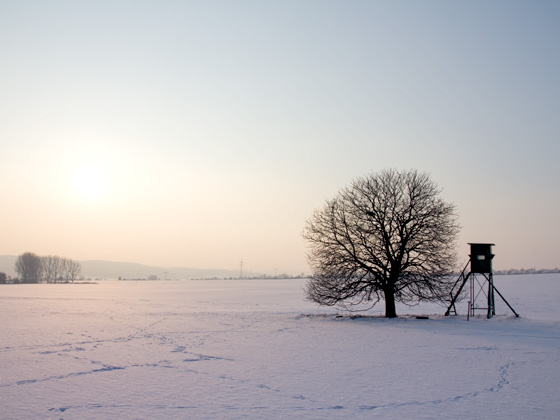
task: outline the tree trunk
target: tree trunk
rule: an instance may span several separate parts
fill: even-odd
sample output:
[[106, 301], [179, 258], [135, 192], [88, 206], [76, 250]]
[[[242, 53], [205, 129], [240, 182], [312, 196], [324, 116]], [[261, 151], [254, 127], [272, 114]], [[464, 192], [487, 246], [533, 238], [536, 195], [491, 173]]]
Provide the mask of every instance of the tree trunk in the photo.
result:
[[390, 286], [388, 286], [385, 291], [384, 289], [385, 305], [385, 317], [388, 318], [397, 318], [395, 302], [394, 289]]

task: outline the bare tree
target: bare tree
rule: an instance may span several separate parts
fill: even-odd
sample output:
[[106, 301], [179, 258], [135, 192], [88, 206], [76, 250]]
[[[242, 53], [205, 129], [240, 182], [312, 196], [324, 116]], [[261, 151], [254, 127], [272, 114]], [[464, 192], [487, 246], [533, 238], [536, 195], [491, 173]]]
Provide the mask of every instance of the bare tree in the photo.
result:
[[19, 256], [16, 262], [16, 271], [20, 274], [23, 283], [36, 283], [40, 281], [44, 281], [48, 283], [64, 282], [74, 282], [81, 275], [81, 264], [70, 259], [52, 255], [40, 257], [32, 253], [26, 253]]
[[42, 258], [33, 253], [28, 252], [18, 256], [16, 260], [15, 267], [16, 272], [20, 275], [22, 283], [37, 283], [41, 280], [42, 262]]
[[81, 273], [81, 265], [79, 262], [68, 259], [66, 259], [65, 262], [65, 278], [66, 282], [67, 282], [71, 281], [72, 283], [79, 278], [79, 277]]
[[43, 280], [49, 283], [56, 283], [58, 279], [62, 276], [64, 269], [64, 259], [58, 256], [51, 256], [47, 256], [41, 257], [42, 261], [42, 274]]
[[81, 264], [70, 259], [57, 256], [46, 256], [42, 258], [42, 272], [44, 280], [49, 283], [64, 282], [73, 282], [80, 276], [81, 270]]
[[68, 283], [70, 274], [69, 273], [73, 261], [67, 258], [61, 258], [60, 260], [61, 270], [58, 279], [60, 282], [64, 282]]
[[0, 272], [0, 284], [6, 284], [8, 282], [8, 278], [6, 274], [2, 272]]
[[314, 274], [306, 285], [306, 299], [328, 306], [359, 307], [366, 303], [371, 307], [381, 300], [385, 300], [385, 317], [397, 317], [395, 302], [414, 304], [424, 300], [433, 301], [447, 299], [452, 285], [450, 274], [456, 267], [455, 243], [459, 228], [454, 205], [444, 202], [439, 196], [441, 191], [427, 174], [410, 171], [385, 170], [353, 181], [350, 186], [340, 191], [336, 197], [330, 200], [308, 220], [303, 235], [310, 247], [308, 258]]

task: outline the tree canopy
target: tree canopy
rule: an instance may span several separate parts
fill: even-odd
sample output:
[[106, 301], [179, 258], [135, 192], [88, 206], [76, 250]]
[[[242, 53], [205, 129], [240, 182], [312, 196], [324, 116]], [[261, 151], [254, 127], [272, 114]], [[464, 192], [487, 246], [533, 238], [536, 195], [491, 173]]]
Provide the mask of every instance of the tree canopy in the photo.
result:
[[321, 305], [350, 307], [367, 303], [371, 307], [381, 300], [385, 300], [385, 317], [397, 317], [395, 302], [414, 304], [424, 300], [447, 300], [452, 284], [451, 272], [456, 268], [455, 240], [460, 228], [458, 224], [455, 206], [440, 198], [441, 191], [428, 174], [410, 171], [384, 170], [355, 180], [315, 212], [307, 222], [303, 234], [309, 245], [308, 258], [313, 274], [306, 286], [306, 298]]
[[80, 276], [81, 270], [81, 264], [70, 259], [51, 255], [42, 257], [30, 252], [27, 252], [18, 256], [16, 260], [15, 267], [16, 272], [21, 276], [21, 283], [33, 283], [46, 282], [50, 283], [63, 282], [73, 282]]
[[41, 257], [35, 254], [30, 252], [26, 252], [26, 253], [19, 255], [16, 260], [15, 267], [16, 272], [20, 275], [22, 283], [37, 283], [40, 281], [42, 272], [42, 264]]

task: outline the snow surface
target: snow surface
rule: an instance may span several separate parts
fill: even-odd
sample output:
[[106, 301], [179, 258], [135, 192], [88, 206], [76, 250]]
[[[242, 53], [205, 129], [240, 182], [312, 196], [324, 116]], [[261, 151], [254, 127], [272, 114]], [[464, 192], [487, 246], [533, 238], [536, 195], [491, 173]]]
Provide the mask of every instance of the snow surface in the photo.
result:
[[[0, 291], [0, 418], [5, 419], [446, 419], [560, 419], [560, 304], [560, 274], [523, 276], [494, 276], [496, 286], [522, 317], [517, 319], [497, 297], [498, 315], [489, 321], [482, 316], [466, 321], [466, 301], [458, 305], [459, 317], [442, 317], [446, 309], [438, 306], [398, 307], [400, 319], [336, 317], [333, 313], [303, 300], [303, 280], [259, 280], [128, 282], [107, 281], [96, 284], [2, 285]], [[403, 315], [430, 314], [428, 321]], [[382, 306], [369, 313], [382, 314]]]

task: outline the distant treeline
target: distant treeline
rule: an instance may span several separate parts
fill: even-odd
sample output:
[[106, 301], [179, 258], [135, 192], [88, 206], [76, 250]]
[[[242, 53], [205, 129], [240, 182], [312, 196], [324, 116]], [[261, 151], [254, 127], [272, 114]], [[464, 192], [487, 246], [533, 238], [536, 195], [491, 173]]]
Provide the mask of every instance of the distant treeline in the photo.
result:
[[0, 283], [66, 283], [73, 282], [79, 278], [81, 273], [81, 265], [80, 263], [67, 258], [56, 256], [39, 256], [31, 252], [27, 252], [18, 256], [15, 263], [15, 270], [19, 277], [11, 278], [4, 273], [0, 273]]
[[264, 280], [273, 280], [296, 279], [304, 279], [309, 278], [309, 275], [302, 273], [298, 275], [279, 274], [275, 275], [265, 275], [267, 274], [260, 275], [237, 277], [233, 276], [227, 277], [212, 277], [196, 278], [192, 280]]
[[507, 275], [528, 274], [541, 274], [560, 273], [560, 268], [548, 269], [534, 269], [536, 268], [526, 269], [522, 268], [520, 269], [516, 269], [498, 270], [494, 271], [493, 274], [500, 275]]

